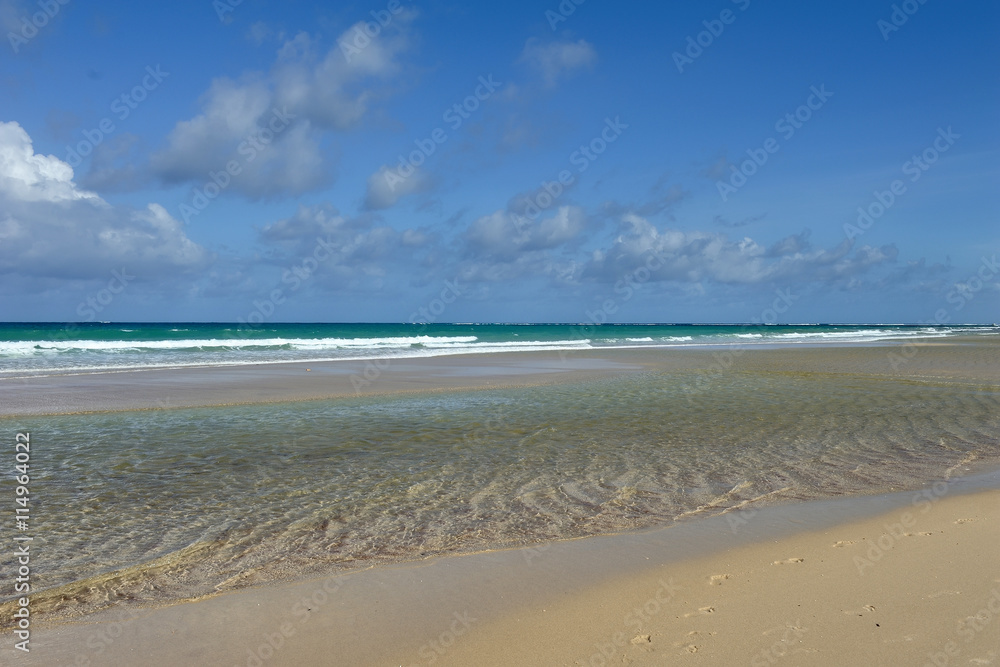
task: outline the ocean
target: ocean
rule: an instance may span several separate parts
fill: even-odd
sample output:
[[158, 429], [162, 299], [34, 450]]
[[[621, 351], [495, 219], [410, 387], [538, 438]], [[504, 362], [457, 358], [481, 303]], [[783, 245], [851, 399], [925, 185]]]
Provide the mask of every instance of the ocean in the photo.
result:
[[149, 323], [0, 323], [0, 377], [46, 373], [96, 372], [192, 366], [237, 365], [298, 361], [316, 362], [350, 358], [361, 359], [420, 357], [473, 353], [483, 354], [535, 350], [573, 350], [598, 348], [790, 345], [872, 342], [999, 332], [996, 326], [852, 325], [824, 325], [560, 324], [276, 324], [263, 325], [204, 323], [153, 324]]
[[[32, 614], [76, 616], [117, 604], [154, 605], [207, 596], [242, 587], [381, 564], [649, 528], [764, 504], [915, 489], [978, 469], [1000, 467], [1000, 389], [997, 328], [904, 326], [492, 325], [289, 324], [260, 327], [241, 336], [233, 324], [87, 324], [62, 338], [60, 324], [0, 324], [0, 381], [31, 391], [31, 375], [80, 374], [132, 369], [354, 358], [404, 357], [546, 349], [641, 348], [669, 358], [684, 349], [760, 349], [765, 357], [746, 355], [733, 368], [708, 373], [664, 366], [563, 383], [247, 405], [0, 418], [0, 426], [12, 443], [15, 432], [31, 433]], [[912, 372], [890, 373], [885, 342], [957, 342], [925, 347], [909, 361]], [[0, 597], [0, 624], [10, 621], [11, 596]], [[8, 549], [0, 558], [0, 568], [13, 572], [15, 555]], [[12, 475], [0, 485], [4, 498], [14, 498]], [[798, 350], [796, 360], [780, 356], [790, 347]]]

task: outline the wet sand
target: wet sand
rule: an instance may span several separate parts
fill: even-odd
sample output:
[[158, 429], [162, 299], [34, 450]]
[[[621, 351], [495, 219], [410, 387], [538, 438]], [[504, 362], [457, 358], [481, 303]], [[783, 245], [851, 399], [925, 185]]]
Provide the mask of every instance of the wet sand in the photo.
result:
[[936, 341], [843, 346], [767, 348], [759, 346], [720, 346], [716, 348], [597, 349], [562, 352], [525, 352], [383, 360], [321, 362], [164, 369], [0, 378], [0, 417], [265, 403], [413, 392], [508, 387], [576, 380], [655, 369], [690, 373], [691, 394], [708, 390], [713, 380], [734, 372], [861, 374], [869, 376], [906, 377], [915, 381], [944, 379], [965, 382], [997, 382], [1000, 363], [1000, 340], [996, 337], [955, 338], [946, 345]]
[[920, 491], [856, 499], [839, 499], [739, 513], [643, 533], [568, 541], [534, 548], [460, 556], [244, 591], [160, 609], [100, 612], [83, 622], [38, 627], [32, 635], [32, 653], [15, 656], [8, 645], [2, 649], [6, 664], [45, 665], [370, 665], [693, 665], [986, 664], [997, 661], [1000, 644], [1000, 578], [995, 557], [1000, 538], [1000, 493], [994, 476], [940, 481]]
[[[369, 665], [542, 665], [663, 664], [666, 660], [699, 664], [970, 664], [1000, 661], [1000, 574], [995, 565], [1000, 528], [1000, 480], [996, 474], [971, 481], [944, 477], [920, 492], [788, 504], [683, 523], [659, 530], [551, 543], [524, 549], [455, 556], [253, 588], [159, 608], [113, 608], [69, 622], [35, 619], [31, 654], [15, 653], [12, 639], [0, 648], [3, 664], [146, 665], [202, 664], [267, 665], [320, 664]], [[71, 375], [0, 380], [0, 417], [273, 402], [374, 394], [460, 390], [570, 381], [653, 370], [676, 370], [695, 398], [738, 373], [884, 377], [916, 383], [957, 383], [994, 389], [1000, 381], [1000, 348], [995, 340], [974, 337], [949, 343], [767, 349], [604, 350], [477, 355], [398, 360], [380, 368], [369, 362], [335, 362]]]

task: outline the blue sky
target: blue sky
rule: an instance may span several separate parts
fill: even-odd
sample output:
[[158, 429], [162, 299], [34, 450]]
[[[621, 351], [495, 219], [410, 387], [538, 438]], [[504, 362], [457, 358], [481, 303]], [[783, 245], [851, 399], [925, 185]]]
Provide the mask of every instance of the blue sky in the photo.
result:
[[769, 2], [746, 0], [687, 3], [574, 1], [481, 3], [199, 1], [156, 3], [0, 0], [0, 320], [86, 320], [96, 299], [102, 321], [403, 321], [447, 290], [450, 302], [437, 321], [747, 322], [760, 317], [783, 294], [783, 322], [993, 322], [1000, 319], [998, 206], [1000, 7], [993, 2]]

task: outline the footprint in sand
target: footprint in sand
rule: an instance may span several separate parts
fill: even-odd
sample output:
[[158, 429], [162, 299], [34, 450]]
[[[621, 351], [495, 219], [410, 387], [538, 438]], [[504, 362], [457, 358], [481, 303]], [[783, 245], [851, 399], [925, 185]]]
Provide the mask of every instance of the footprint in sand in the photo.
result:
[[838, 541], [831, 546], [836, 547], [843, 547], [852, 545], [856, 543], [855, 541], [851, 540], [847, 540], [843, 541]]
[[998, 655], [995, 651], [989, 650], [985, 657], [980, 658], [976, 658], [970, 659], [969, 663], [975, 665], [986, 665], [993, 664], [995, 659]]
[[944, 590], [929, 594], [926, 596], [930, 599], [937, 598], [946, 595], [960, 595], [961, 593], [960, 591], [950, 590]]
[[651, 636], [647, 634], [645, 635], [637, 635], [631, 639], [631, 644], [638, 645], [646, 643], [651, 643]]
[[713, 613], [715, 611], [714, 607], [709, 606], [700, 608], [695, 612], [689, 612], [683, 615], [685, 618], [689, 617], [696, 616]]
[[732, 576], [728, 574], [719, 574], [717, 575], [712, 575], [709, 579], [710, 585], [721, 585], [724, 580], [727, 580]]
[[961, 524], [968, 523], [976, 521], [976, 519], [974, 518], [962, 518], [957, 520], [953, 523], [957, 524]]
[[866, 605], [862, 608], [865, 609], [867, 611], [874, 612], [876, 608], [872, 605]]
[[791, 564], [804, 562], [804, 558], [790, 558], [788, 559], [775, 561], [771, 564], [776, 565]]
[[910, 537], [913, 536], [930, 536], [933, 534], [930, 532], [921, 532], [917, 533], [904, 533], [904, 536]]

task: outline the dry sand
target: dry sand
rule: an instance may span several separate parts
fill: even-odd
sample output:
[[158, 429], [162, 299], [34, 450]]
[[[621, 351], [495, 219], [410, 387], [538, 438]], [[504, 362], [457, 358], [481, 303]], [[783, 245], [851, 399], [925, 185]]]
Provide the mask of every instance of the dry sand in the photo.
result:
[[917, 506], [869, 520], [744, 547], [703, 558], [665, 565], [655, 571], [599, 585], [541, 608], [530, 609], [488, 625], [458, 642], [437, 665], [576, 665], [627, 664], [768, 665], [984, 665], [1000, 663], [1000, 493], [994, 492], [940, 501], [923, 514]]
[[972, 487], [964, 480], [938, 483], [924, 491], [769, 508], [753, 513], [734, 514], [645, 533], [562, 542], [539, 548], [468, 555], [244, 591], [160, 609], [103, 612], [82, 623], [36, 628], [30, 654], [13, 655], [9, 640], [0, 655], [4, 664], [71, 665], [525, 665], [983, 665], [1000, 663], [1000, 491], [979, 489], [996, 484], [996, 475]]

